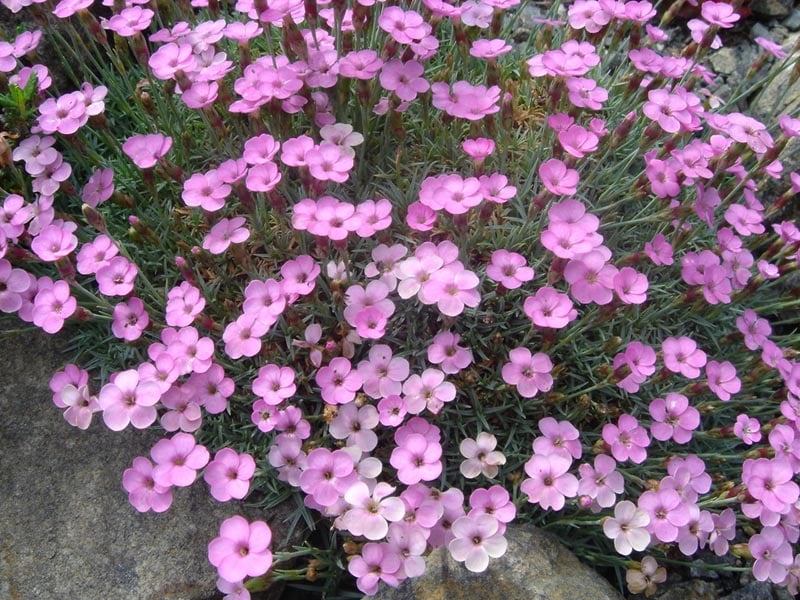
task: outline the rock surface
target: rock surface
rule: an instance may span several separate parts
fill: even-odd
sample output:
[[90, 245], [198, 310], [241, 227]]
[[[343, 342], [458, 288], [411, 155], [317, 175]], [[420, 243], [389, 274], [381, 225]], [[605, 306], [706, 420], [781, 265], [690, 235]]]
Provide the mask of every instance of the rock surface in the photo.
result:
[[[52, 402], [48, 383], [52, 372], [62, 367], [65, 360], [52, 337], [41, 334], [22, 334], [0, 341], [0, 448], [0, 598], [7, 600], [204, 600], [221, 597], [216, 592], [216, 570], [207, 562], [207, 543], [218, 535], [220, 522], [229, 516], [244, 513], [241, 504], [215, 502], [201, 480], [188, 489], [176, 489], [173, 506], [163, 514], [140, 514], [129, 504], [121, 483], [122, 474], [136, 455], [145, 455], [160, 436], [156, 431], [127, 430], [120, 433], [109, 432], [97, 417], [88, 431], [81, 431], [68, 425]], [[258, 515], [273, 526], [273, 544], [280, 544], [285, 536], [280, 530], [281, 514]]]
[[374, 600], [621, 600], [621, 596], [595, 571], [582, 563], [551, 536], [533, 527], [512, 525], [507, 528], [508, 550], [504, 556], [490, 561], [487, 572], [473, 573], [451, 558], [448, 552], [437, 548], [426, 560], [427, 569], [423, 577], [405, 581], [399, 588], [393, 589], [382, 585]]
[[793, 7], [793, 0], [753, 0], [749, 5], [750, 8], [756, 15], [768, 17], [784, 17], [788, 15]]

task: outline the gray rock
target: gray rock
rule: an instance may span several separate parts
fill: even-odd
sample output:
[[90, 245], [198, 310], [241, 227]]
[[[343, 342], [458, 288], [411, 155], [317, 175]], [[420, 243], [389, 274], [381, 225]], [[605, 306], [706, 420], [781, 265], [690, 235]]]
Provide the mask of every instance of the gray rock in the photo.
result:
[[793, 0], [753, 0], [749, 5], [750, 9], [757, 15], [768, 17], [785, 17], [789, 14], [793, 6]]
[[713, 68], [716, 73], [724, 75], [730, 75], [736, 73], [742, 69], [743, 62], [742, 58], [743, 52], [739, 47], [723, 47], [709, 56], [709, 59]]
[[424, 577], [406, 580], [397, 590], [382, 586], [372, 600], [621, 600], [621, 596], [595, 571], [582, 563], [551, 536], [533, 527], [512, 525], [507, 530], [508, 550], [502, 558], [490, 560], [489, 568], [484, 573], [471, 573], [460, 563], [454, 561], [445, 549], [436, 549], [426, 560], [427, 567]]
[[[188, 489], [175, 489], [175, 501], [168, 512], [140, 514], [129, 504], [121, 483], [122, 474], [136, 455], [145, 455], [160, 436], [158, 432], [131, 430], [115, 433], [107, 430], [99, 419], [85, 432], [69, 426], [52, 402], [48, 383], [52, 373], [63, 366], [65, 358], [56, 347], [59, 339], [39, 334], [24, 334], [0, 342], [0, 441], [0, 598], [7, 600], [205, 600], [219, 597], [215, 590], [216, 570], [207, 561], [207, 543], [218, 535], [220, 522], [229, 516], [244, 513], [242, 504], [215, 502], [201, 480]], [[273, 526], [273, 546], [285, 543], [284, 510], [269, 514], [245, 513], [248, 518], [262, 518]]]
[[[762, 118], [770, 117], [774, 119], [776, 115], [791, 111], [800, 106], [800, 81], [796, 81], [792, 86], [788, 85], [792, 68], [791, 63], [788, 68], [781, 71], [774, 78], [763, 90], [752, 105], [751, 110], [755, 116]], [[795, 33], [788, 36], [784, 44], [784, 48], [791, 48], [798, 40], [800, 33]], [[778, 61], [774, 68], [777, 68], [782, 61]]]
[[770, 583], [762, 582], [753, 582], [720, 599], [721, 600], [773, 600], [773, 587]]
[[784, 20], [782, 24], [790, 31], [794, 32], [800, 30], [800, 9], [796, 8], [791, 11], [788, 17]]
[[718, 591], [717, 587], [714, 583], [697, 579], [670, 585], [664, 584], [659, 584], [659, 591], [656, 592], [656, 600], [718, 600]]

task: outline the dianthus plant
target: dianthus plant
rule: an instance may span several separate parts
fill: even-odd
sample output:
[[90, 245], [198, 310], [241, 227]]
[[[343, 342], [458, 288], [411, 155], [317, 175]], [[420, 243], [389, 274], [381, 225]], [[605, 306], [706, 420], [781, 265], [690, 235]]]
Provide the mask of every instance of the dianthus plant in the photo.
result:
[[[279, 553], [265, 520], [228, 519], [208, 551], [228, 598], [243, 598], [269, 578], [328, 579], [344, 563], [365, 594], [423, 573], [425, 554], [439, 547], [478, 572], [507, 549], [506, 530], [513, 518], [569, 533], [563, 541], [595, 564], [628, 568], [632, 587], [649, 590], [665, 577], [654, 560], [669, 553], [671, 565], [731, 554], [725, 564], [797, 591], [800, 448], [800, 369], [797, 326], [800, 235], [790, 203], [800, 186], [791, 158], [800, 125], [796, 112], [752, 116], [739, 111], [760, 85], [792, 85], [800, 74], [794, 55], [770, 40], [737, 88], [719, 93], [704, 58], [740, 20], [733, 3], [705, 2], [688, 28], [676, 18], [682, 2], [587, 0], [552, 4], [522, 45], [510, 42], [517, 21], [532, 10], [513, 0], [386, 2], [237, 0], [149, 3], [117, 1], [99, 18], [90, 0], [1, 0], [8, 9], [29, 15], [16, 38], [0, 43], [0, 72], [8, 134], [0, 137], [0, 309], [52, 334], [71, 326], [79, 356], [51, 380], [54, 402], [71, 425], [84, 429], [100, 421], [112, 429], [160, 427], [166, 434], [147, 457], [134, 457], [122, 483], [137, 511], [166, 511], [180, 487], [206, 484], [217, 501], [245, 498], [265, 508], [295, 494], [306, 524], [329, 518], [330, 546]], [[48, 37], [58, 62], [41, 65], [35, 47]], [[287, 557], [308, 562], [282, 570]]]

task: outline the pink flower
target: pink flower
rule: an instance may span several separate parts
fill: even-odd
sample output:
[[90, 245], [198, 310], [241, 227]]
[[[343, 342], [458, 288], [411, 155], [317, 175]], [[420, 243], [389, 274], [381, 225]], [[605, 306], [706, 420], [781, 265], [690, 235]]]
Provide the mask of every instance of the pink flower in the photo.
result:
[[125, 302], [121, 302], [115, 305], [112, 315], [112, 322], [111, 329], [115, 337], [128, 341], [133, 341], [140, 338], [143, 332], [149, 324], [149, 317], [144, 307], [143, 302], [138, 298], [134, 297]]
[[378, 439], [373, 430], [379, 424], [379, 412], [374, 406], [368, 404], [359, 408], [353, 402], [339, 407], [336, 416], [329, 425], [329, 431], [332, 437], [339, 440], [346, 439], [348, 446], [357, 446], [362, 452], [371, 452], [378, 445]]
[[728, 360], [721, 363], [712, 360], [708, 362], [705, 369], [709, 387], [717, 396], [721, 401], [729, 401], [732, 395], [738, 393], [741, 389], [741, 382], [737, 375], [736, 369]]
[[673, 264], [673, 251], [672, 247], [663, 234], [657, 234], [652, 241], [645, 244], [645, 252], [652, 262], [657, 265], [669, 265]]
[[200, 207], [205, 210], [211, 212], [219, 210], [225, 206], [225, 200], [232, 190], [230, 185], [222, 181], [215, 169], [204, 173], [196, 173], [183, 182], [182, 200], [188, 207]]
[[646, 511], [639, 508], [632, 502], [626, 500], [616, 504], [613, 518], [608, 518], [603, 521], [603, 531], [608, 538], [613, 539], [616, 552], [627, 557], [633, 550], [642, 551], [650, 544], [651, 537], [646, 528], [650, 522], [650, 518]]
[[305, 161], [311, 175], [318, 181], [333, 181], [339, 183], [345, 182], [349, 177], [349, 172], [353, 167], [354, 162], [353, 157], [343, 152], [340, 146], [326, 142], [324, 142], [319, 146], [308, 150], [305, 155]]
[[479, 488], [473, 491], [469, 498], [469, 504], [471, 508], [469, 516], [475, 517], [482, 514], [487, 514], [492, 516], [502, 523], [498, 531], [501, 533], [505, 531], [505, 524], [510, 523], [516, 517], [516, 506], [511, 500], [509, 492], [500, 485], [494, 485], [487, 489]]
[[398, 442], [398, 446], [391, 452], [390, 463], [397, 471], [397, 477], [403, 484], [410, 485], [423, 481], [432, 481], [439, 477], [442, 471], [442, 464], [441, 460], [442, 448], [438, 442], [432, 442], [419, 433], [411, 433]]
[[683, 336], [679, 338], [674, 338], [670, 337], [665, 339], [662, 344], [664, 362], [667, 369], [675, 373], [680, 373], [690, 379], [696, 379], [700, 374], [700, 369], [706, 365], [706, 354], [697, 347], [697, 343], [690, 338]]
[[400, 521], [405, 516], [405, 505], [399, 497], [389, 497], [396, 489], [385, 482], [379, 482], [371, 492], [366, 483], [359, 481], [351, 486], [344, 494], [344, 499], [351, 506], [342, 517], [342, 524], [352, 535], [363, 536], [370, 540], [379, 540], [387, 536], [389, 528], [388, 522]]
[[657, 491], [647, 491], [642, 494], [638, 502], [639, 508], [645, 511], [651, 519], [648, 529], [660, 542], [668, 543], [677, 540], [679, 529], [689, 523], [690, 514], [688, 509], [677, 492], [671, 489], [661, 489]]
[[204, 472], [203, 478], [210, 487], [210, 494], [221, 503], [233, 499], [243, 499], [248, 493], [251, 480], [256, 468], [255, 462], [250, 454], [239, 454], [231, 448], [223, 448], [216, 453], [214, 460], [209, 463]]
[[543, 435], [534, 439], [533, 446], [534, 453], [544, 455], [548, 455], [556, 452], [575, 459], [579, 459], [582, 455], [582, 449], [579, 437], [579, 431], [568, 421], [558, 421], [551, 417], [545, 417], [539, 421], [538, 426]]
[[209, 460], [209, 452], [205, 447], [196, 443], [194, 436], [188, 433], [181, 432], [175, 434], [172, 438], [159, 440], [151, 450], [151, 456], [156, 464], [153, 470], [153, 478], [157, 484], [166, 487], [170, 486], [187, 487], [195, 481], [198, 470], [206, 466]]
[[166, 511], [170, 506], [173, 500], [173, 495], [170, 487], [157, 485], [152, 477], [153, 465], [147, 458], [139, 456], [134, 458], [132, 466], [124, 471], [122, 481], [124, 489], [128, 492], [128, 499], [132, 506], [139, 512], [145, 512], [152, 510], [157, 513]]
[[66, 421], [71, 425], [77, 427], [82, 430], [86, 430], [90, 425], [93, 413], [101, 410], [96, 397], [91, 395], [88, 386], [84, 385], [77, 387], [72, 384], [66, 384], [62, 389], [60, 393], [60, 402], [67, 407], [63, 414]]
[[614, 290], [621, 301], [627, 304], [641, 304], [645, 302], [647, 298], [647, 291], [649, 286], [647, 278], [644, 274], [638, 272], [630, 267], [624, 267], [615, 274], [613, 280]]
[[306, 459], [306, 464], [299, 481], [301, 489], [322, 507], [330, 507], [336, 504], [340, 498], [358, 479], [353, 458], [346, 450], [337, 450], [333, 452], [324, 448], [316, 448], [309, 453]]
[[161, 134], [151, 134], [147, 135], [136, 135], [127, 139], [122, 148], [126, 155], [141, 169], [152, 168], [161, 158], [167, 154], [172, 144], [172, 138]]
[[431, 275], [429, 283], [420, 290], [419, 299], [424, 304], [436, 304], [440, 312], [447, 316], [454, 317], [460, 315], [466, 307], [474, 308], [478, 306], [481, 298], [479, 290], [480, 281], [476, 274], [464, 268], [460, 263], [444, 266]]
[[667, 393], [666, 399], [656, 398], [650, 404], [649, 411], [654, 421], [650, 428], [652, 434], [655, 439], [662, 441], [672, 439], [679, 444], [688, 443], [692, 437], [692, 432], [700, 425], [700, 414], [698, 410], [690, 405], [687, 397], [677, 393]]
[[56, 333], [61, 330], [66, 319], [73, 315], [77, 308], [77, 300], [70, 295], [69, 283], [62, 281], [58, 281], [50, 285], [45, 285], [42, 277], [39, 281], [38, 290], [33, 301], [32, 320], [34, 324], [50, 334]]
[[460, 463], [460, 471], [463, 476], [469, 479], [477, 478], [481, 473], [488, 478], [496, 478], [500, 465], [506, 464], [506, 458], [500, 451], [496, 451], [497, 439], [489, 433], [480, 432], [475, 440], [466, 437], [460, 444], [459, 449], [461, 455], [468, 459]]
[[705, 1], [701, 7], [701, 12], [702, 18], [712, 25], [716, 25], [722, 28], [729, 28], [740, 19], [740, 15], [735, 12], [735, 8], [731, 5], [725, 2], [721, 2]]
[[534, 296], [529, 296], [524, 302], [524, 311], [536, 327], [559, 329], [564, 327], [570, 322], [576, 319], [578, 314], [574, 308], [572, 302], [566, 294], [559, 292], [552, 287], [546, 286], [538, 290]]
[[624, 480], [622, 474], [616, 470], [616, 460], [606, 455], [602, 454], [595, 457], [594, 467], [588, 464], [580, 464], [579, 469], [580, 476], [578, 494], [582, 496], [587, 496], [593, 500], [592, 508], [593, 512], [598, 512], [600, 508], [607, 508], [615, 504], [616, 496], [624, 492]]
[[226, 326], [222, 338], [225, 343], [225, 352], [229, 357], [236, 359], [245, 356], [255, 356], [260, 351], [262, 346], [261, 337], [266, 334], [271, 325], [260, 318], [260, 313], [246, 313]]
[[410, 102], [416, 98], [419, 93], [425, 93], [431, 85], [422, 76], [424, 69], [423, 64], [412, 60], [404, 63], [398, 60], [390, 60], [382, 66], [379, 77], [380, 84], [385, 90], [392, 91], [401, 100]]
[[158, 402], [161, 395], [159, 387], [153, 382], [140, 382], [138, 371], [134, 370], [128, 370], [117, 373], [110, 383], [103, 386], [98, 397], [98, 402], [103, 411], [103, 419], [107, 426], [114, 431], [122, 431], [130, 422], [135, 428], [142, 429], [150, 425], [156, 420], [157, 412], [154, 405]]
[[447, 374], [454, 374], [470, 365], [473, 361], [473, 357], [471, 349], [457, 345], [461, 339], [460, 335], [444, 331], [439, 333], [434, 337], [433, 342], [428, 348], [427, 353], [428, 361], [433, 364], [440, 365], [443, 372]]
[[454, 537], [448, 544], [448, 549], [454, 560], [465, 563], [466, 568], [472, 572], [479, 573], [485, 571], [488, 566], [489, 558], [498, 558], [507, 552], [507, 540], [498, 532], [499, 524], [497, 519], [490, 515], [482, 514], [473, 517], [469, 516], [462, 516], [454, 522], [451, 530]]
[[222, 219], [213, 226], [210, 231], [205, 237], [203, 241], [202, 247], [213, 254], [223, 254], [227, 249], [231, 243], [241, 243], [247, 240], [250, 236], [250, 230], [245, 226], [246, 220], [244, 217], [235, 217], [231, 219]]
[[73, 233], [76, 228], [74, 223], [54, 223], [43, 228], [41, 232], [35, 237], [31, 243], [31, 250], [42, 260], [48, 262], [53, 262], [68, 255], [77, 247], [78, 239]]
[[315, 376], [315, 381], [320, 387], [323, 400], [330, 404], [345, 404], [354, 400], [356, 392], [362, 387], [362, 378], [358, 370], [353, 370], [350, 361], [343, 357], [338, 357], [331, 360], [328, 366], [321, 368]]
[[102, 169], [96, 169], [92, 174], [82, 190], [81, 195], [83, 202], [94, 208], [101, 203], [109, 199], [113, 194], [115, 187], [113, 182], [114, 172], [112, 168], [106, 168]]
[[742, 440], [748, 446], [753, 444], [761, 440], [762, 435], [760, 431], [761, 427], [757, 419], [749, 417], [745, 414], [739, 414], [733, 428], [734, 435]]
[[293, 370], [289, 367], [282, 367], [272, 364], [266, 364], [259, 369], [258, 374], [252, 385], [253, 393], [261, 398], [268, 404], [274, 406], [278, 406], [285, 400], [293, 396], [296, 391], [295, 374]]
[[528, 495], [528, 502], [537, 503], [546, 510], [551, 508], [559, 512], [564, 506], [566, 498], [576, 497], [578, 489], [578, 481], [575, 476], [567, 472], [572, 464], [572, 458], [560, 453], [555, 453], [547, 455], [534, 454], [525, 465], [525, 471], [529, 477], [522, 482], [519, 490]]
[[99, 268], [95, 274], [99, 289], [102, 294], [108, 296], [126, 296], [133, 291], [135, 280], [138, 274], [138, 267], [123, 256], [114, 256], [109, 260], [107, 264]]
[[363, 547], [360, 555], [354, 556], [348, 564], [348, 571], [357, 578], [357, 588], [366, 595], [373, 595], [377, 592], [379, 582], [382, 581], [392, 587], [397, 587], [400, 582], [398, 577], [403, 563], [401, 557], [387, 544], [368, 542]]
[[492, 252], [491, 262], [487, 267], [486, 273], [488, 277], [499, 283], [504, 287], [508, 289], [515, 289], [520, 287], [524, 283], [533, 279], [534, 275], [534, 270], [527, 266], [526, 259], [520, 254], [502, 249]]
[[573, 169], [569, 169], [563, 161], [553, 158], [551, 158], [540, 165], [538, 172], [543, 185], [552, 193], [558, 195], [574, 195], [577, 191], [577, 186], [580, 180], [578, 172]]
[[526, 398], [533, 398], [539, 391], [548, 392], [552, 388], [553, 380], [551, 373], [553, 365], [549, 357], [543, 353], [532, 354], [527, 348], [515, 348], [509, 352], [510, 362], [504, 365], [501, 372], [504, 382], [516, 386], [519, 394]]
[[640, 426], [636, 418], [628, 414], [621, 414], [616, 425], [609, 423], [603, 426], [602, 433], [603, 440], [611, 447], [612, 454], [617, 461], [630, 460], [637, 464], [641, 464], [647, 456], [646, 448], [650, 445], [650, 440], [644, 427]]
[[742, 480], [751, 496], [762, 503], [766, 509], [779, 514], [785, 514], [796, 501], [800, 495], [800, 489], [793, 480], [793, 470], [790, 461], [784, 457], [778, 457], [774, 459], [761, 458], [744, 460], [742, 472]]
[[793, 565], [793, 556], [792, 549], [783, 531], [778, 527], [764, 527], [760, 533], [752, 536], [749, 540], [748, 547], [755, 561], [753, 565], [753, 576], [759, 581], [771, 581], [778, 584], [782, 583], [786, 577], [788, 570]]
[[208, 546], [208, 558], [212, 565], [216, 567], [221, 578], [233, 582], [241, 581], [246, 577], [257, 577], [267, 572], [271, 566], [273, 558], [268, 548], [272, 540], [270, 528], [264, 521], [257, 521], [250, 523], [243, 517], [237, 515], [225, 520], [220, 527], [220, 536], [211, 541]]

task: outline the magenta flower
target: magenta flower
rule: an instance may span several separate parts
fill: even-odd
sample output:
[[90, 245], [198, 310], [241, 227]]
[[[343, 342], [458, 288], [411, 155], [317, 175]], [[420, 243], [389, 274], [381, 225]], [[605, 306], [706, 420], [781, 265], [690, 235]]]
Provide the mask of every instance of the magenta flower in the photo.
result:
[[271, 566], [273, 558], [269, 548], [272, 538], [270, 528], [264, 521], [257, 521], [250, 523], [243, 517], [237, 515], [225, 520], [220, 527], [220, 536], [211, 541], [208, 546], [208, 558], [212, 565], [216, 567], [221, 578], [233, 582], [241, 581], [246, 577], [257, 577], [267, 572]]
[[603, 522], [603, 530], [606, 536], [614, 541], [615, 550], [621, 555], [628, 556], [633, 550], [642, 551], [650, 544], [651, 538], [650, 534], [646, 529], [650, 522], [650, 518], [647, 513], [632, 502], [625, 500], [615, 505], [613, 518], [606, 518]]
[[315, 381], [320, 387], [323, 400], [329, 404], [345, 404], [353, 400], [357, 391], [361, 388], [362, 378], [358, 370], [353, 370], [350, 361], [343, 357], [338, 357], [331, 360], [328, 366], [321, 368], [315, 376]]
[[482, 514], [473, 517], [469, 516], [460, 517], [452, 524], [452, 532], [454, 537], [448, 544], [448, 549], [454, 560], [465, 563], [466, 568], [472, 572], [479, 573], [485, 571], [488, 566], [489, 558], [498, 558], [506, 552], [508, 544], [506, 539], [499, 532], [499, 522], [493, 515]]
[[145, 512], [152, 510], [157, 513], [164, 512], [172, 505], [173, 495], [170, 487], [157, 485], [152, 477], [153, 465], [147, 458], [139, 456], [134, 458], [132, 466], [124, 471], [122, 481], [124, 489], [128, 492], [128, 499], [132, 506], [139, 512]]
[[636, 464], [642, 463], [647, 457], [646, 449], [650, 444], [650, 440], [644, 427], [640, 426], [636, 418], [628, 414], [621, 414], [616, 425], [609, 423], [602, 428], [602, 439], [610, 446], [612, 454], [616, 460], [621, 462], [629, 459]]
[[688, 443], [692, 437], [692, 432], [700, 425], [700, 414], [698, 410], [690, 405], [687, 397], [677, 393], [668, 393], [665, 398], [656, 398], [650, 403], [649, 410], [650, 414], [654, 420], [650, 428], [652, 436], [657, 440], [664, 441], [672, 439], [679, 444]]
[[141, 169], [152, 168], [170, 149], [172, 145], [172, 138], [159, 134], [150, 134], [148, 135], [136, 135], [127, 139], [122, 148], [126, 155]]
[[516, 386], [518, 393], [525, 398], [532, 398], [539, 392], [548, 392], [552, 388], [553, 380], [551, 373], [553, 369], [553, 364], [549, 357], [543, 353], [532, 354], [527, 348], [515, 348], [509, 352], [510, 363], [504, 364], [501, 371], [503, 379], [506, 383]]
[[250, 482], [256, 469], [255, 461], [250, 454], [239, 454], [231, 448], [223, 448], [216, 453], [214, 460], [209, 463], [204, 472], [203, 478], [210, 487], [210, 494], [221, 503], [233, 499], [243, 499], [249, 491]]
[[530, 476], [521, 483], [520, 490], [529, 496], [528, 502], [537, 503], [546, 510], [551, 508], [556, 511], [560, 511], [564, 506], [566, 498], [572, 498], [576, 496], [578, 491], [578, 479], [568, 471], [572, 463], [572, 458], [560, 453], [554, 453], [547, 455], [534, 454], [525, 465], [525, 472]]
[[197, 444], [194, 436], [188, 433], [180, 432], [175, 434], [172, 438], [159, 440], [151, 450], [151, 456], [156, 464], [153, 470], [153, 477], [157, 484], [166, 487], [170, 486], [187, 487], [195, 481], [198, 470], [206, 466], [209, 460], [209, 452], [204, 446]]

